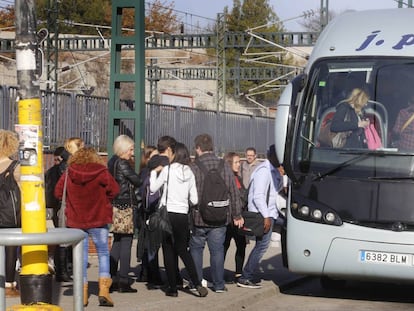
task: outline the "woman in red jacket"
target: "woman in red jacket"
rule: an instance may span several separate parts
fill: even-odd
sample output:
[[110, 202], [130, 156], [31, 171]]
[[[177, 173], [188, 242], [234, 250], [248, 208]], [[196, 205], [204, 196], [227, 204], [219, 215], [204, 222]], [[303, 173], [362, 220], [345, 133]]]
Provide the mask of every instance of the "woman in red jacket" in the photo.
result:
[[112, 208], [111, 201], [119, 192], [119, 188], [118, 184], [109, 172], [103, 161], [93, 148], [82, 148], [75, 152], [68, 161], [68, 169], [60, 178], [55, 188], [55, 195], [58, 199], [62, 199], [65, 181], [66, 183], [66, 209], [65, 211], [67, 227], [81, 229], [85, 231], [84, 248], [83, 268], [84, 286], [84, 305], [88, 305], [88, 282], [87, 277], [88, 249], [89, 245], [88, 240], [90, 234], [98, 252], [99, 264], [99, 305], [104, 306], [113, 306], [113, 302], [109, 294], [109, 289], [112, 283], [109, 268], [108, 229], [108, 224], [112, 222]]

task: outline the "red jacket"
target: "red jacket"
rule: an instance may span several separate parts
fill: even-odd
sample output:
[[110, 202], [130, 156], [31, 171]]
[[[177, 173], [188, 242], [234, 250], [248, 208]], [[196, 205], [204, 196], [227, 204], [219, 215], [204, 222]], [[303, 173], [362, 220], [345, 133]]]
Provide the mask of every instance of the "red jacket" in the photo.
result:
[[[87, 164], [73, 164], [69, 166], [66, 190], [66, 207], [65, 214], [67, 218], [67, 227], [83, 229], [96, 228], [112, 223], [112, 207], [111, 200], [117, 196], [119, 192], [119, 186], [106, 167], [103, 165], [95, 163], [89, 163]], [[62, 199], [66, 173], [63, 173], [55, 187], [55, 195], [58, 199]]]

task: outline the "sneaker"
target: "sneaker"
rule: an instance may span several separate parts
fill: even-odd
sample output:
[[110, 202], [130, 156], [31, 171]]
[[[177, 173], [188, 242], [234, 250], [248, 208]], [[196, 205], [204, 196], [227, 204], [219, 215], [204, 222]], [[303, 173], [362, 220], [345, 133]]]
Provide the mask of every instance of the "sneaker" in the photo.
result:
[[228, 291], [227, 287], [223, 287], [222, 289], [214, 289], [212, 290], [216, 293], [224, 293]]
[[208, 295], [208, 291], [207, 288], [204, 287], [200, 285], [196, 287], [196, 289], [200, 297], [206, 297]]
[[237, 282], [237, 286], [245, 288], [256, 289], [258, 289], [262, 287], [261, 285], [253, 282], [249, 280], [245, 280], [239, 279]]
[[191, 283], [187, 283], [189, 284], [185, 285], [183, 289], [191, 292], [196, 293], [198, 292], [197, 288]]

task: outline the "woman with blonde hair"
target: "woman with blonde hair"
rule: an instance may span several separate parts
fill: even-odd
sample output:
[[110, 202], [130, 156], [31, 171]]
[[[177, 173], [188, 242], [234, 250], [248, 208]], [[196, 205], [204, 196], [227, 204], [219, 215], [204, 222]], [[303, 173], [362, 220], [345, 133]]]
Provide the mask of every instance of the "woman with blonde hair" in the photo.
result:
[[[14, 179], [18, 185], [20, 181], [20, 166], [18, 161], [11, 159], [17, 155], [19, 144], [19, 140], [16, 133], [6, 130], [0, 129], [0, 174], [1, 174], [7, 171], [9, 175], [13, 172]], [[6, 258], [5, 257], [6, 267], [5, 291], [6, 297], [18, 297], [20, 296], [15, 279], [15, 271], [17, 256], [17, 246], [8, 246], [5, 248]], [[0, 227], [5, 228], [21, 227], [20, 202], [20, 190], [15, 201], [14, 199], [12, 206], [6, 207], [14, 210], [12, 212], [15, 216], [15, 223], [6, 223], [4, 219], [0, 219]], [[10, 194], [6, 195], [10, 197]]]
[[108, 170], [101, 158], [93, 148], [87, 147], [80, 149], [72, 155], [68, 161], [68, 168], [66, 173], [61, 176], [55, 188], [55, 195], [58, 199], [62, 199], [65, 181], [66, 183], [66, 206], [65, 213], [67, 220], [67, 227], [81, 229], [85, 232], [84, 245], [83, 271], [84, 285], [84, 306], [88, 305], [88, 284], [87, 273], [89, 242], [89, 235], [96, 247], [99, 261], [99, 305], [112, 307], [114, 304], [109, 294], [109, 289], [112, 283], [110, 275], [109, 266], [108, 229], [108, 224], [112, 222], [112, 206], [111, 201], [119, 192], [119, 186]]
[[[135, 195], [135, 190], [141, 186], [142, 182], [140, 177], [134, 170], [130, 163], [134, 153], [134, 141], [126, 135], [120, 135], [114, 140], [113, 147], [114, 154], [108, 162], [108, 167], [110, 172], [115, 179], [119, 186], [120, 192], [112, 202], [115, 214], [120, 209], [125, 210], [127, 208], [130, 214], [134, 215], [134, 209], [138, 207], [138, 201]], [[136, 292], [138, 291], [130, 286], [132, 282], [128, 276], [130, 265], [131, 251], [134, 229], [133, 217], [130, 217], [128, 226], [129, 230], [121, 232], [114, 226], [113, 231], [113, 243], [110, 254], [110, 266], [111, 276], [113, 281], [111, 290], [117, 290], [121, 293]]]
[[[71, 261], [72, 248], [58, 245], [55, 250], [54, 258], [55, 270], [55, 280], [58, 282], [67, 282], [72, 281], [71, 274], [69, 271], [68, 267]], [[60, 162], [58, 170], [58, 180], [66, 170], [68, 165], [68, 161], [72, 154], [74, 154], [78, 150], [84, 147], [84, 141], [79, 137], [71, 137], [66, 139], [64, 143], [64, 150], [61, 154], [62, 161]], [[58, 223], [60, 227], [65, 227], [64, 220], [64, 216], [62, 212], [59, 207], [56, 211], [56, 218], [58, 219]]]
[[367, 148], [366, 139], [364, 129], [369, 126], [370, 122], [369, 119], [365, 118], [364, 112], [364, 108], [369, 100], [369, 96], [367, 91], [361, 88], [354, 88], [348, 98], [342, 101], [337, 105], [335, 114], [331, 124], [331, 131], [336, 133], [339, 132], [348, 132], [345, 144], [342, 148]]
[[65, 149], [71, 154], [73, 154], [78, 150], [84, 147], [84, 142], [81, 138], [77, 137], [71, 137], [66, 140], [64, 144]]

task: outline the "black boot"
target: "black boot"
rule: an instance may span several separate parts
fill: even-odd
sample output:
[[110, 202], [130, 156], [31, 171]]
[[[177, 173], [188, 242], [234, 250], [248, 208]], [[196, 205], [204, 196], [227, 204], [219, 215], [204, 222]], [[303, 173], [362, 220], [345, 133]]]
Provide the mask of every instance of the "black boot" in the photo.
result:
[[54, 258], [56, 271], [55, 280], [58, 282], [68, 282], [72, 281], [72, 279], [67, 270], [66, 259], [66, 255], [65, 248], [63, 247], [58, 246], [57, 248], [56, 246], [55, 254]]
[[137, 291], [137, 289], [132, 288], [130, 284], [128, 279], [127, 279], [121, 278], [123, 279], [120, 279], [118, 287], [118, 292], [121, 293], [136, 293]]

